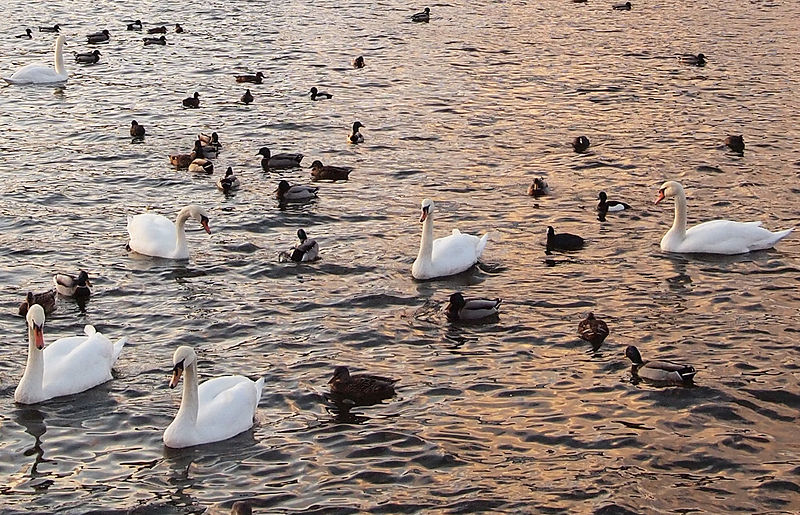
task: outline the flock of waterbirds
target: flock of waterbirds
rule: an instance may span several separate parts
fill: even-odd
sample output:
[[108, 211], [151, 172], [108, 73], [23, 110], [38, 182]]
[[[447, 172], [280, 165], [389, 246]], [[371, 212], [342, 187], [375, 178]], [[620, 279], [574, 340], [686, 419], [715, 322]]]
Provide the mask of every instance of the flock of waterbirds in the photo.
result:
[[[111, 370], [127, 339], [113, 342], [87, 325], [82, 336], [63, 338], [45, 346], [43, 336], [44, 318], [56, 308], [58, 297], [73, 298], [84, 306], [91, 293], [89, 275], [83, 269], [75, 276], [60, 274], [53, 277], [54, 289], [40, 293], [28, 292], [18, 311], [26, 318], [29, 334], [29, 353], [25, 371], [14, 395], [17, 403], [37, 403], [55, 397], [79, 393], [111, 379]], [[254, 381], [239, 375], [216, 377], [198, 385], [196, 355], [193, 349], [183, 345], [174, 352], [171, 389], [184, 377], [181, 409], [164, 433], [164, 444], [178, 448], [224, 440], [251, 428], [265, 379]], [[656, 204], [667, 198], [675, 198], [675, 221], [660, 243], [663, 251], [681, 253], [736, 254], [771, 248], [793, 230], [771, 232], [760, 227], [760, 223], [714, 220], [686, 229], [686, 197], [682, 184], [669, 180], [660, 187]], [[478, 262], [488, 242], [488, 233], [481, 238], [455, 230], [443, 238], [433, 238], [434, 201], [425, 198], [421, 205], [422, 235], [418, 255], [410, 269], [416, 280], [432, 280], [469, 271]], [[201, 206], [189, 205], [180, 211], [174, 223], [160, 214], [144, 213], [129, 218], [127, 228], [129, 234], [128, 251], [170, 259], [188, 259], [190, 254], [184, 228], [189, 218], [195, 219], [210, 234], [209, 215]], [[347, 367], [338, 366], [329, 382], [330, 400], [342, 409], [378, 403], [395, 395], [395, 379], [366, 374], [351, 375]], [[636, 347], [628, 346], [625, 351], [634, 378], [667, 385], [691, 385], [696, 371], [691, 365], [644, 360]], [[224, 148], [217, 133], [199, 134], [190, 152], [168, 155], [172, 166], [195, 173], [214, 174], [214, 161]], [[450, 322], [481, 322], [498, 318], [501, 299], [465, 298], [462, 292], [454, 292], [443, 312]], [[56, 37], [54, 69], [37, 64], [25, 66], [4, 80], [11, 84], [36, 84], [65, 82], [68, 77], [64, 68], [62, 50], [64, 35]], [[320, 259], [320, 245], [301, 228], [297, 230], [299, 244], [279, 254], [279, 261], [301, 263]], [[280, 180], [275, 191], [279, 203], [311, 201], [318, 196], [319, 187]], [[578, 336], [597, 350], [611, 332], [605, 322], [591, 313], [578, 324]], [[299, 168], [304, 155], [297, 153], [272, 153], [267, 146], [258, 151], [264, 171]], [[547, 228], [546, 252], [573, 252], [584, 248], [585, 240], [576, 234], [556, 233], [552, 226]], [[352, 168], [327, 165], [316, 159], [310, 167], [313, 181], [348, 181]], [[604, 223], [608, 214], [632, 209], [628, 203], [609, 199], [605, 191], [598, 194], [597, 218]], [[214, 183], [226, 194], [240, 188], [241, 180], [230, 167]], [[166, 25], [149, 28], [146, 32], [162, 36], [142, 38], [145, 45], [166, 45]], [[545, 179], [536, 177], [526, 192], [533, 197], [546, 197], [550, 191]], [[708, 58], [702, 53], [678, 55], [678, 61], [689, 66], [705, 66]], [[742, 155], [746, 146], [741, 135], [728, 135], [723, 142], [731, 150]], [[260, 85], [265, 81], [263, 72], [233, 76], [237, 83]], [[102, 54], [97, 50], [74, 54], [76, 63], [96, 64]], [[363, 143], [362, 122], [355, 121], [347, 138], [349, 144]], [[107, 43], [112, 36], [108, 29], [87, 35], [87, 44]], [[583, 134], [571, 141], [575, 153], [586, 153], [592, 143]], [[147, 128], [133, 119], [129, 134], [134, 141], [146, 138]], [[199, 91], [181, 101], [187, 110], [201, 107]], [[312, 101], [333, 99], [333, 94], [311, 87], [309, 94]], [[427, 8], [411, 16], [411, 22], [430, 23], [431, 10]], [[144, 31], [142, 20], [135, 20], [125, 26], [128, 31]], [[256, 100], [249, 88], [239, 98], [247, 106]], [[39, 27], [39, 32], [60, 33], [59, 24]], [[365, 66], [364, 56], [356, 56], [351, 63], [356, 70]], [[611, 6], [616, 10], [631, 10], [631, 2]], [[33, 30], [27, 29], [16, 38], [33, 38]], [[181, 24], [175, 24], [174, 33], [185, 32]]]

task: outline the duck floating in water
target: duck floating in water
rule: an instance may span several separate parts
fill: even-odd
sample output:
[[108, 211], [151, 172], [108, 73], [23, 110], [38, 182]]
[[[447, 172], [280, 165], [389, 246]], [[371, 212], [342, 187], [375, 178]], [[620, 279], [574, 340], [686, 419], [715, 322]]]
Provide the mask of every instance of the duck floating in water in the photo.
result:
[[144, 46], [155, 45], [159, 45], [163, 46], [167, 45], [167, 41], [164, 35], [161, 36], [157, 38], [143, 38], [143, 42]]
[[422, 22], [426, 23], [430, 21], [430, 8], [425, 6], [424, 11], [413, 14], [411, 17], [412, 22]]
[[351, 134], [348, 137], [348, 143], [354, 144], [363, 143], [364, 139], [363, 135], [359, 132], [359, 128], [364, 127], [359, 120], [353, 123]]
[[27, 291], [26, 299], [20, 304], [18, 311], [20, 316], [26, 316], [30, 306], [36, 305], [37, 304], [41, 306], [46, 315], [50, 315], [56, 308], [56, 290], [55, 289], [36, 294]]
[[167, 30], [165, 26], [161, 25], [163, 26], [155, 27], [157, 28], [148, 29], [147, 33], [150, 34], [166, 34]]
[[214, 169], [213, 162], [208, 159], [204, 158], [196, 158], [189, 164], [188, 171], [195, 173], [202, 173], [213, 174]]
[[40, 26], [39, 28], [39, 32], [50, 33], [56, 33], [60, 32], [60, 27], [57, 23], [52, 27], [48, 27]]
[[235, 76], [236, 83], [247, 83], [262, 84], [264, 76], [264, 74], [260, 71], [253, 75], [248, 74]]
[[93, 50], [95, 51], [84, 53], [74, 53], [75, 62], [82, 64], [94, 64], [98, 62], [101, 54], [99, 50]]
[[130, 31], [141, 31], [143, 27], [141, 20], [135, 20], [135, 21], [129, 24], [127, 24], [127, 30]]
[[262, 147], [257, 154], [262, 156], [261, 165], [264, 170], [273, 169], [285, 169], [299, 167], [304, 155], [299, 153], [281, 153], [272, 155], [267, 147]]
[[394, 386], [399, 380], [379, 376], [363, 374], [350, 375], [348, 368], [344, 366], [337, 366], [329, 383], [332, 400], [342, 404], [351, 406], [355, 405], [360, 406], [375, 404], [395, 396]]
[[549, 190], [548, 186], [546, 182], [543, 178], [534, 178], [533, 182], [532, 182], [527, 191], [527, 195], [535, 197], [540, 197], [548, 194]]
[[624, 4], [618, 4], [613, 6], [612, 9], [615, 10], [625, 10], [629, 11], [632, 9], [632, 5], [629, 1]]
[[32, 31], [30, 28], [26, 28], [24, 34], [20, 34], [16, 36], [15, 37], [15, 38], [24, 39], [32, 39]]
[[195, 159], [201, 158], [205, 158], [205, 154], [200, 140], [195, 140], [193, 151], [188, 154], [173, 154], [169, 155], [170, 163], [178, 169], [188, 168]]
[[91, 295], [90, 287], [92, 286], [88, 274], [85, 270], [80, 270], [78, 276], [73, 276], [66, 274], [58, 274], [54, 275], [53, 280], [57, 293], [66, 297], [87, 298]]
[[218, 179], [217, 183], [217, 188], [221, 190], [226, 193], [239, 189], [240, 185], [240, 181], [234, 174], [232, 167], [229, 166], [226, 171], [225, 176]]
[[252, 94], [249, 89], [247, 89], [240, 99], [243, 104], [248, 105], [254, 101], [254, 98]]
[[696, 66], [704, 66], [707, 62], [707, 58], [702, 52], [696, 55], [692, 54], [683, 54], [677, 57], [680, 62], [687, 65]]
[[590, 312], [585, 319], [580, 322], [578, 326], [578, 334], [581, 339], [590, 343], [595, 347], [599, 347], [610, 333], [607, 323], [600, 319], [597, 319], [594, 314]]
[[554, 250], [570, 251], [582, 249], [585, 240], [579, 236], [567, 233], [555, 234], [553, 226], [548, 226], [546, 248], [547, 252]]
[[202, 208], [196, 205], [188, 205], [179, 211], [175, 224], [162, 215], [149, 213], [139, 214], [128, 218], [127, 228], [130, 238], [127, 248], [132, 251], [144, 255], [169, 259], [188, 259], [189, 253], [185, 232], [185, 224], [189, 217], [199, 221], [205, 231], [210, 235], [209, 218], [207, 212]]
[[456, 292], [449, 297], [449, 301], [445, 309], [446, 316], [451, 321], [475, 321], [498, 315], [501, 299], [465, 299], [461, 292]]
[[623, 202], [611, 200], [612, 201], [607, 200], [607, 192], [601, 191], [598, 196], [599, 201], [597, 207], [599, 221], [605, 221], [605, 218], [608, 212], [616, 212], [631, 208], [631, 206]]
[[204, 151], [212, 148], [218, 150], [222, 149], [222, 145], [219, 140], [219, 136], [217, 132], [213, 132], [209, 135], [210, 134], [198, 133], [197, 139], [200, 141]]
[[358, 69], [362, 68], [365, 66], [365, 62], [363, 56], [359, 56], [354, 59], [353, 58], [352, 64], [353, 68]]
[[291, 185], [287, 180], [281, 180], [276, 190], [276, 195], [279, 201], [285, 202], [289, 201], [306, 201], [317, 197], [318, 187], [313, 187], [305, 185]]
[[572, 145], [575, 152], [579, 153], [583, 153], [589, 148], [590, 144], [590, 140], [585, 136], [579, 136], [573, 139]]
[[184, 31], [183, 27], [180, 24], [176, 23], [175, 26], [175, 33], [183, 33]]
[[310, 88], [310, 97], [312, 101], [327, 99], [332, 99], [332, 94], [323, 91], [321, 92], [315, 87]]
[[692, 365], [680, 364], [664, 361], [644, 361], [638, 349], [634, 346], [628, 346], [625, 351], [626, 357], [631, 360], [632, 364], [631, 372], [634, 377], [655, 383], [674, 385], [688, 385], [692, 384], [696, 371]]
[[183, 106], [189, 108], [199, 108], [200, 102], [200, 97], [198, 92], [194, 92], [192, 97], [185, 98], [182, 102]]
[[308, 238], [306, 233], [302, 228], [297, 230], [297, 236], [300, 241], [300, 243], [294, 247], [288, 252], [282, 252], [279, 256], [279, 261], [308, 262], [317, 260], [319, 256], [319, 246], [316, 240]]
[[146, 131], [145, 127], [139, 124], [136, 120], [132, 120], [130, 130], [130, 136], [134, 138], [140, 139], [144, 138]]
[[349, 176], [353, 169], [349, 167], [327, 166], [323, 165], [321, 161], [315, 160], [310, 167], [313, 180], [329, 180], [333, 181], [348, 180]]
[[745, 143], [742, 135], [729, 135], [725, 138], [724, 142], [726, 146], [735, 152], [742, 154], [745, 148]]
[[93, 44], [108, 42], [110, 39], [110, 34], [107, 29], [103, 29], [102, 31], [95, 33], [87, 35], [88, 43]]

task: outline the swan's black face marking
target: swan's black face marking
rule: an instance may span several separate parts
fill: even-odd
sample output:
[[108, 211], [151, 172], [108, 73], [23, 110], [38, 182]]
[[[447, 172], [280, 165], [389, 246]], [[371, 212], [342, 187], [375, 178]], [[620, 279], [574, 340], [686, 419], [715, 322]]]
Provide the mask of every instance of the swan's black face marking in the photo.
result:
[[420, 218], [420, 222], [424, 222], [428, 216], [429, 214], [429, 205], [426, 205], [422, 207], [422, 213]]
[[172, 372], [172, 376], [170, 381], [169, 386], [172, 389], [177, 385], [184, 370], [184, 360], [183, 360], [173, 366]]

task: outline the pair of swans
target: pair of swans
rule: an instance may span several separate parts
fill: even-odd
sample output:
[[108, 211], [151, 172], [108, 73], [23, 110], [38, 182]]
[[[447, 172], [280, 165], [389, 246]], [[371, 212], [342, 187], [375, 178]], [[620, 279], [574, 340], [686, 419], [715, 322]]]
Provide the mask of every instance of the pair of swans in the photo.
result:
[[685, 192], [681, 184], [675, 181], [667, 181], [660, 187], [656, 205], [666, 198], [675, 197], [675, 216], [673, 225], [660, 242], [661, 249], [668, 252], [679, 253], [703, 253], [731, 255], [772, 248], [776, 243], [790, 234], [793, 229], [776, 232], [772, 232], [761, 227], [761, 222], [738, 222], [727, 220], [714, 220], [699, 224], [687, 230], [686, 225], [687, 206]]
[[186, 241], [185, 224], [190, 217], [200, 222], [205, 231], [210, 235], [209, 218], [207, 212], [202, 208], [196, 205], [188, 205], [179, 212], [175, 224], [164, 216], [148, 213], [140, 214], [129, 218], [127, 228], [130, 238], [127, 248], [140, 254], [170, 259], [189, 259], [189, 249]]
[[59, 35], [56, 39], [54, 47], [54, 68], [45, 65], [37, 64], [29, 64], [17, 70], [12, 76], [3, 78], [7, 83], [16, 85], [33, 84], [41, 84], [62, 83], [67, 81], [68, 75], [64, 65], [63, 52], [63, 47], [66, 39], [64, 35]]

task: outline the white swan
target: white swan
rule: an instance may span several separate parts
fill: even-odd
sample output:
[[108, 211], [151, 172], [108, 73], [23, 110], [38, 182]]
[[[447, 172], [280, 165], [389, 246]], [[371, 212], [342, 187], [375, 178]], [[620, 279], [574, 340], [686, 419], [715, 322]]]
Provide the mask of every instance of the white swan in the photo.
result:
[[66, 82], [68, 78], [68, 75], [64, 65], [62, 50], [66, 39], [64, 35], [59, 35], [56, 39], [54, 47], [54, 63], [55, 69], [39, 64], [30, 64], [21, 68], [9, 77], [3, 77], [7, 83], [16, 85], [25, 84], [42, 84]]
[[181, 346], [175, 352], [173, 358], [174, 367], [169, 386], [174, 389], [185, 370], [185, 375], [181, 405], [175, 418], [164, 432], [163, 439], [166, 446], [174, 448], [181, 448], [224, 440], [232, 437], [252, 427], [254, 417], [261, 395], [264, 383], [264, 377], [255, 382], [246, 377], [239, 375], [220, 376], [206, 381], [198, 388], [197, 364], [197, 356], [191, 347]]
[[675, 181], [667, 181], [660, 188], [656, 204], [669, 197], [675, 197], [675, 216], [673, 226], [663, 237], [660, 244], [662, 250], [669, 252], [683, 253], [738, 254], [771, 248], [779, 241], [790, 233], [793, 229], [776, 232], [772, 232], [760, 227], [761, 222], [738, 222], [727, 220], [715, 220], [699, 224], [686, 230], [686, 216], [687, 208], [685, 192], [681, 184]]
[[471, 235], [463, 234], [457, 229], [453, 229], [452, 235], [434, 240], [433, 235], [433, 218], [434, 204], [432, 200], [426, 199], [421, 202], [422, 213], [420, 220], [423, 224], [423, 229], [418, 256], [412, 266], [412, 277], [422, 280], [458, 274], [468, 269], [477, 263], [488, 240], [488, 233], [481, 238]]
[[130, 236], [128, 248], [138, 253], [150, 256], [172, 259], [188, 259], [189, 253], [185, 232], [185, 224], [189, 216], [199, 221], [207, 233], [211, 233], [208, 216], [205, 210], [196, 205], [188, 205], [179, 212], [175, 224], [164, 216], [148, 213], [141, 214], [128, 218], [127, 230]]
[[35, 304], [28, 310], [27, 319], [29, 335], [28, 359], [24, 373], [14, 395], [15, 401], [22, 404], [33, 404], [52, 398], [82, 392], [112, 379], [111, 369], [120, 354], [127, 339], [123, 337], [115, 343], [96, 331], [93, 326], [88, 325], [84, 327], [85, 336], [76, 336], [59, 339], [45, 348], [43, 334], [45, 315], [41, 306]]

